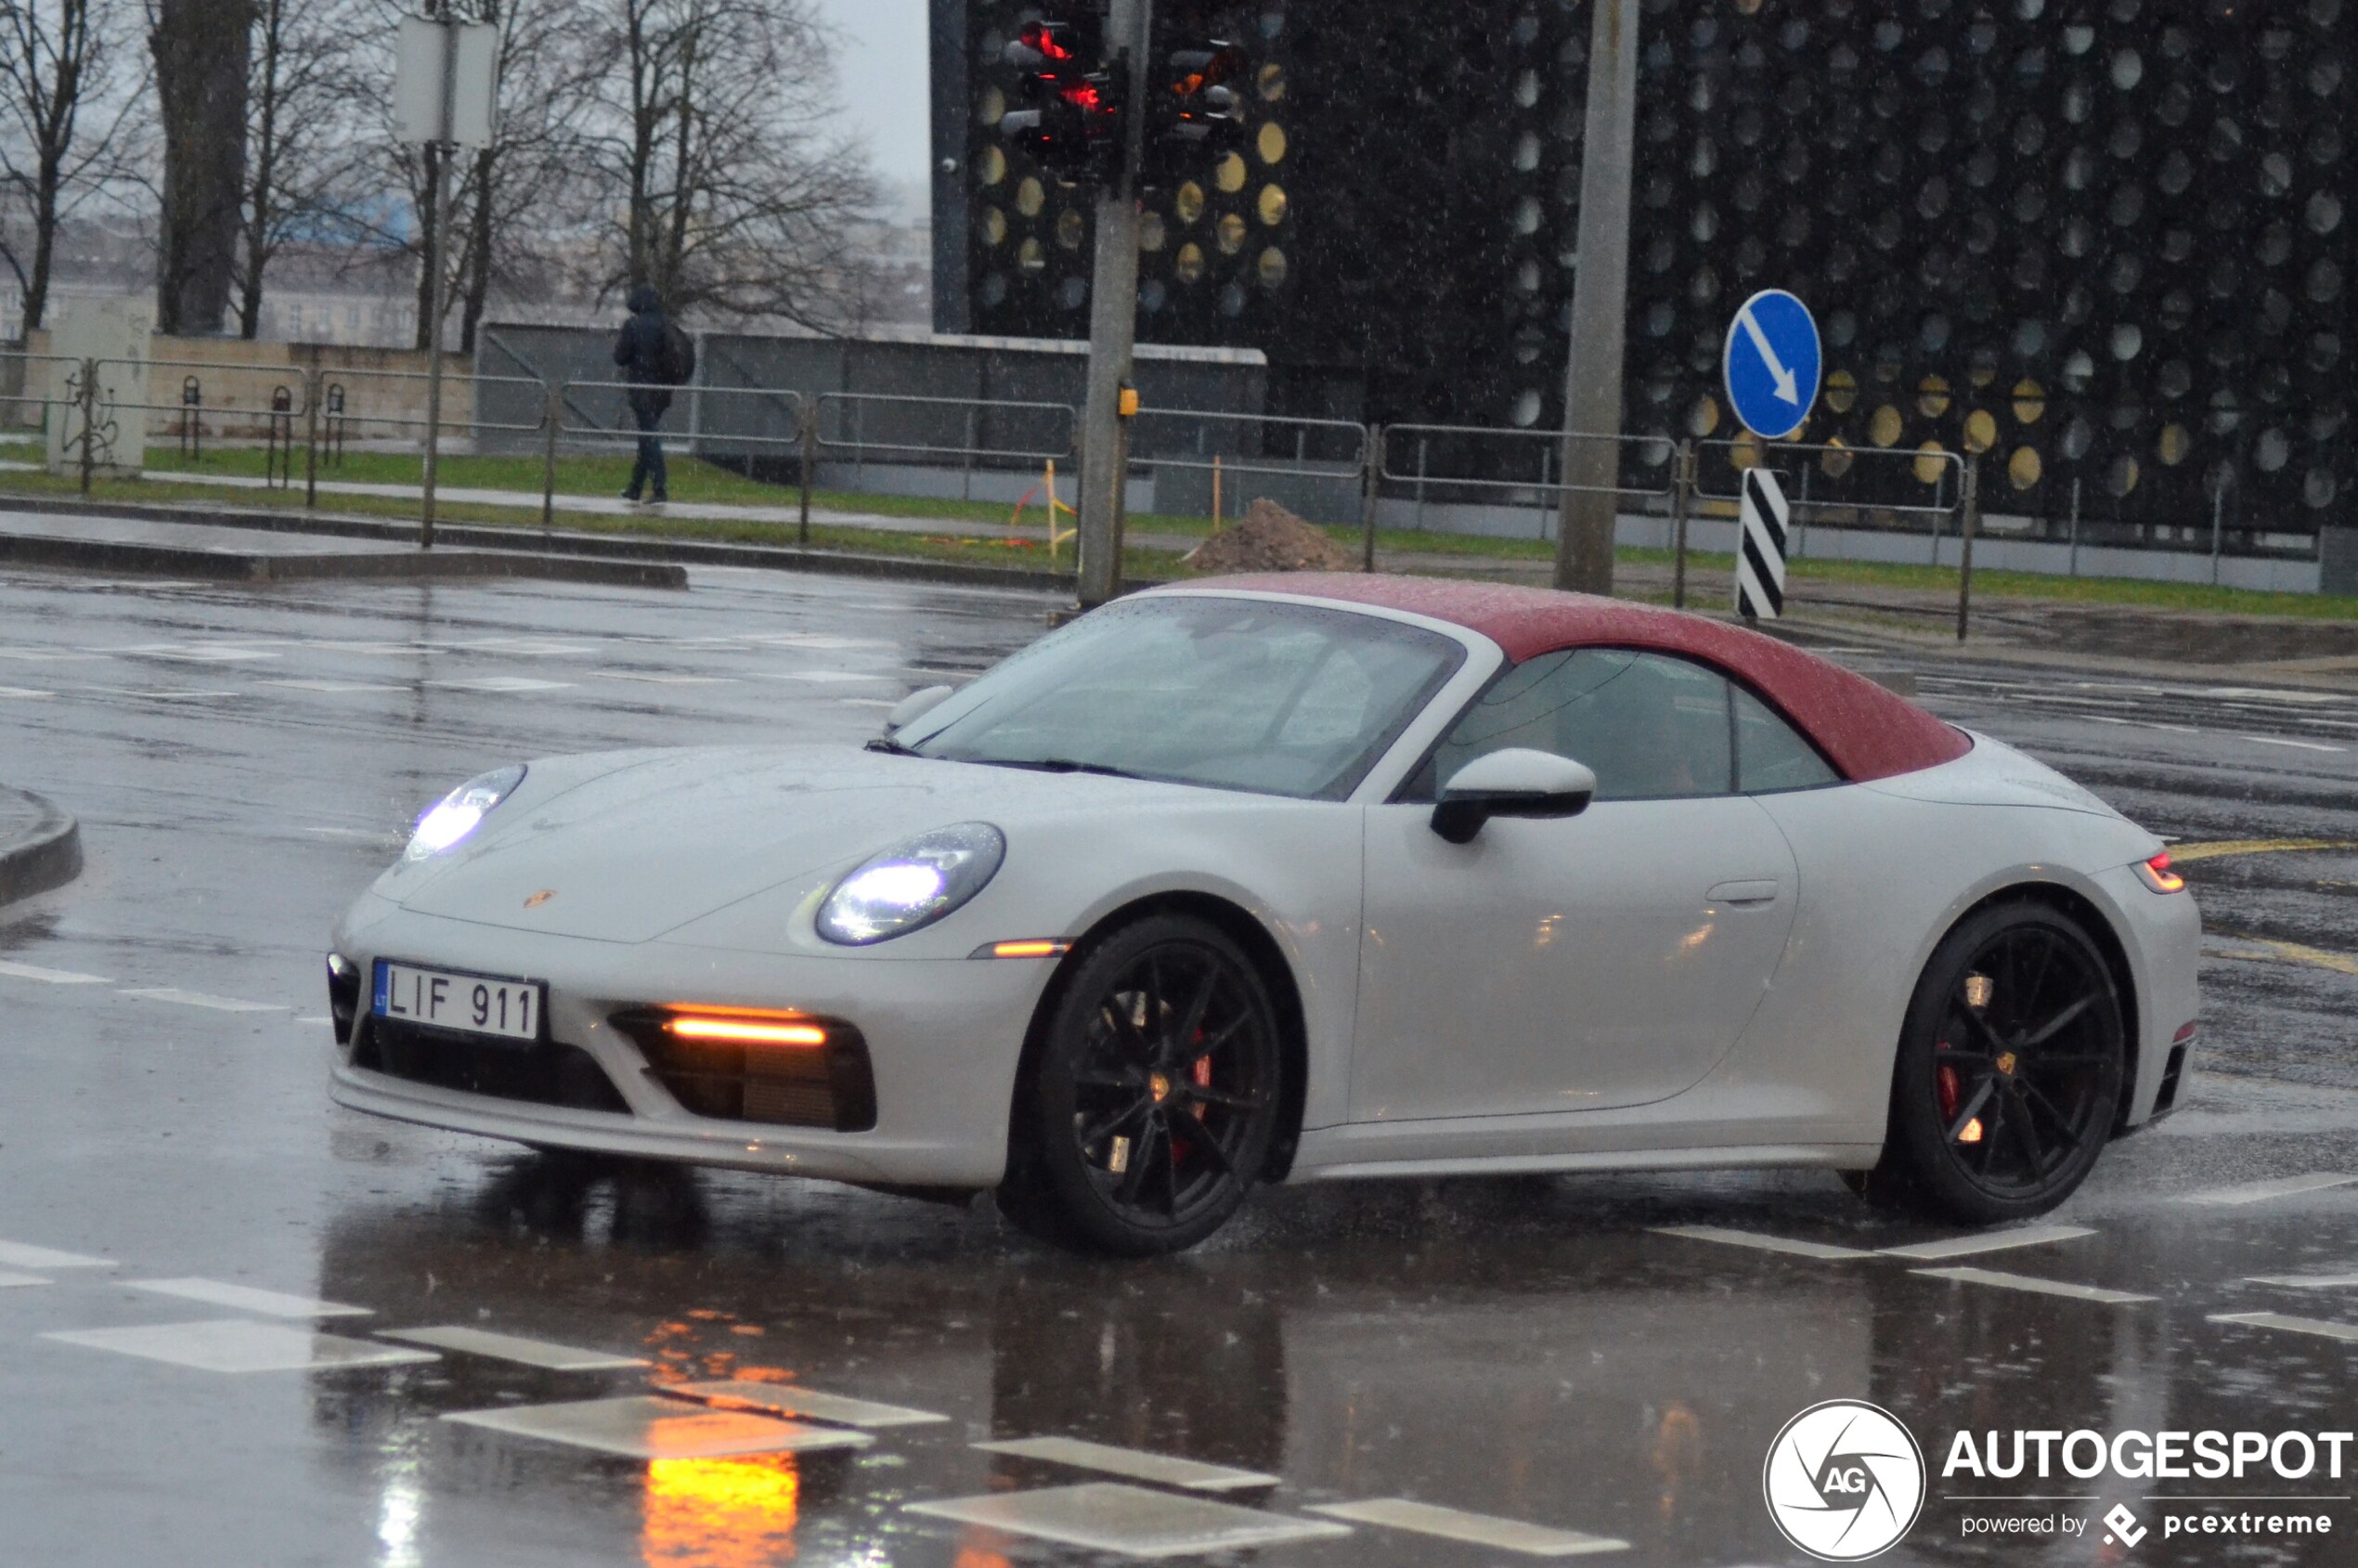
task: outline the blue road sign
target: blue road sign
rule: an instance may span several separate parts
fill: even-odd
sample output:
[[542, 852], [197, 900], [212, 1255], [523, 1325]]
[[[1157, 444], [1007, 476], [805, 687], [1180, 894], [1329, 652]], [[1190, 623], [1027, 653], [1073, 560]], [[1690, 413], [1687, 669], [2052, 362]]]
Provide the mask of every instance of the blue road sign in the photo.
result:
[[1819, 394], [1823, 356], [1817, 327], [1807, 307], [1795, 295], [1781, 290], [1767, 290], [1745, 301], [1730, 328], [1723, 354], [1723, 375], [1730, 408], [1744, 426], [1762, 438], [1773, 440], [1788, 437], [1802, 426]]

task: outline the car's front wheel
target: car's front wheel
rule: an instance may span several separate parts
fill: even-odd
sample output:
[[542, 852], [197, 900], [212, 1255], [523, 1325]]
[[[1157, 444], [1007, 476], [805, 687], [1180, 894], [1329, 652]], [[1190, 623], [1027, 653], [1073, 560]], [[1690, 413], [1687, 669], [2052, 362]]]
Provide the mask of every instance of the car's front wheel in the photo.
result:
[[1884, 1162], [1860, 1185], [1866, 1192], [1946, 1219], [1985, 1225], [2042, 1214], [2063, 1202], [2085, 1178], [2110, 1136], [2121, 1094], [2127, 1051], [2123, 1010], [2110, 968], [2078, 921], [2042, 903], [2013, 902], [1982, 911], [1961, 923], [1937, 949], [1917, 986], [1899, 1046]]
[[1086, 951], [1063, 986], [1017, 1092], [1008, 1175], [998, 1195], [1002, 1209], [1032, 1234], [1069, 1246], [1134, 1256], [1180, 1251], [1210, 1235], [1238, 1208], [1265, 1164], [1279, 1117], [1284, 1061], [1277, 1011], [1250, 956], [1215, 926], [1189, 915], [1156, 915], [1118, 929]]

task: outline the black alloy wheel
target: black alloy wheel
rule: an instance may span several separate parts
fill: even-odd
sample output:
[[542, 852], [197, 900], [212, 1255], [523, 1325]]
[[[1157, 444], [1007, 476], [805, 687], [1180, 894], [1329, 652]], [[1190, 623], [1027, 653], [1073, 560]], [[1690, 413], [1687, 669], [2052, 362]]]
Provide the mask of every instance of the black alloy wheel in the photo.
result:
[[1063, 1244], [1129, 1256], [1182, 1251], [1211, 1233], [1238, 1208], [1265, 1164], [1282, 1103], [1283, 1056], [1276, 1011], [1254, 962], [1218, 927], [1191, 916], [1151, 916], [1113, 933], [1082, 957], [1064, 986], [1019, 1093], [1002, 1208], [1030, 1231]]
[[1901, 1043], [1885, 1161], [1867, 1186], [1895, 1190], [1912, 1207], [1963, 1223], [1989, 1224], [2042, 1214], [2059, 1205], [2082, 1182], [2111, 1135], [2120, 1101], [2127, 1055], [2123, 1009], [2110, 968], [2079, 923], [2047, 905], [2024, 902], [1989, 908], [1963, 922], [1937, 950], [1918, 985]]

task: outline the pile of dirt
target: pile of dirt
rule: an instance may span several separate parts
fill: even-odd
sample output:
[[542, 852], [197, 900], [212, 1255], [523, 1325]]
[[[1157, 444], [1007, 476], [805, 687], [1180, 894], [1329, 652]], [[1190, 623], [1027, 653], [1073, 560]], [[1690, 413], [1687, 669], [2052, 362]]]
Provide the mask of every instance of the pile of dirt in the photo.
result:
[[1355, 570], [1357, 563], [1352, 553], [1320, 530], [1268, 499], [1253, 500], [1241, 522], [1211, 537], [1184, 559], [1196, 573], [1209, 575], [1270, 572]]

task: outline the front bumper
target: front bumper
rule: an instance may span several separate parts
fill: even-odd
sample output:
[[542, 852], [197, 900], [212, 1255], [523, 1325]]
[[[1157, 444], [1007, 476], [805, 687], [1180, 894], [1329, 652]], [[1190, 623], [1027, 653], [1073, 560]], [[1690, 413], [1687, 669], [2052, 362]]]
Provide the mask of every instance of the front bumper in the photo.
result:
[[[627, 1110], [588, 1109], [440, 1087], [358, 1066], [347, 1042], [331, 1074], [330, 1096], [343, 1107], [403, 1121], [548, 1147], [875, 1184], [981, 1188], [996, 1185], [1004, 1173], [1013, 1093], [1024, 1039], [1053, 960], [898, 960], [868, 954], [772, 956], [657, 942], [611, 943], [520, 931], [409, 912], [370, 896], [338, 927], [335, 950], [369, 975], [376, 958], [547, 982], [549, 1037], [586, 1054], [612, 1083]], [[611, 1020], [617, 1012], [677, 1003], [802, 1011], [852, 1021], [864, 1038], [875, 1084], [876, 1121], [871, 1130], [848, 1133], [694, 1115], [659, 1083], [639, 1046]]]

